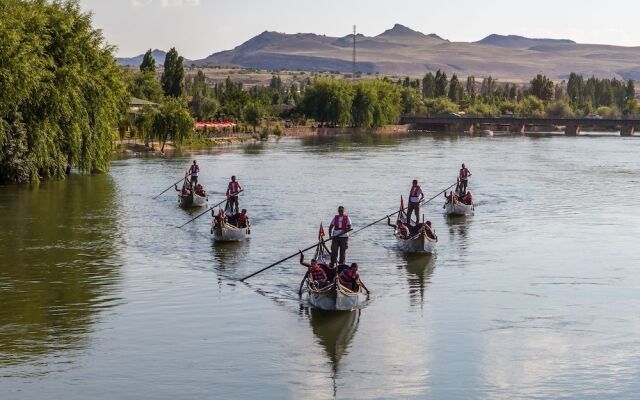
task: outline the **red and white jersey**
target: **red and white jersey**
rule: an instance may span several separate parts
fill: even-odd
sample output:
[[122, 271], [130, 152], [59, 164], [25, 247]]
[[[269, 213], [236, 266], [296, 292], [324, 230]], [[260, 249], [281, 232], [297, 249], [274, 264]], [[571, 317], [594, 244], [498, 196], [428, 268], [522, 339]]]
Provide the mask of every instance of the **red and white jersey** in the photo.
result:
[[343, 214], [341, 217], [338, 213], [337, 215], [335, 215], [330, 224], [330, 227], [333, 227], [332, 237], [342, 236], [345, 237], [349, 237], [348, 233], [343, 233], [347, 228], [347, 227], [353, 225], [350, 218], [347, 214]]
[[199, 173], [199, 166], [197, 165], [192, 165], [190, 168], [190, 172], [191, 176], [195, 176], [197, 177]]
[[238, 182], [236, 181], [231, 181], [230, 183], [229, 181], [228, 188], [229, 194], [232, 196], [234, 196], [238, 194], [240, 190], [240, 186]]
[[420, 198], [420, 195], [423, 193], [419, 185], [417, 185], [411, 187], [409, 196], [409, 200], [411, 203], [415, 203], [419, 202]]

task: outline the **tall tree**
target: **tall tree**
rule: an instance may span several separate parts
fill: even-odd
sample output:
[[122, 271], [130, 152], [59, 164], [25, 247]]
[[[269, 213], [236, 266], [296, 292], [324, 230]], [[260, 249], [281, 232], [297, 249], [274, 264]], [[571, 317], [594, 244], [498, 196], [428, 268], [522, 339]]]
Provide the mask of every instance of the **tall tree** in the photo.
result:
[[442, 71], [442, 73], [439, 69], [436, 74], [435, 81], [435, 97], [442, 97], [447, 96], [447, 92], [448, 80], [446, 73]]
[[165, 95], [171, 97], [181, 97], [184, 93], [184, 67], [183, 63], [184, 61], [183, 57], [179, 55], [175, 47], [170, 49], [165, 58], [164, 67], [164, 72], [161, 79], [161, 82]]
[[554, 83], [549, 78], [544, 75], [539, 74], [530, 81], [530, 93], [535, 96], [544, 101], [548, 101], [554, 98]]
[[156, 70], [156, 64], [155, 59], [152, 54], [152, 50], [150, 48], [144, 55], [143, 60], [140, 66], [140, 71], [143, 72], [150, 72], [155, 74]]
[[435, 97], [435, 79], [434, 74], [430, 72], [425, 75], [425, 76], [422, 81], [422, 93], [424, 98], [431, 98]]
[[28, 182], [50, 177], [63, 177], [69, 164], [84, 172], [99, 172], [108, 170], [117, 123], [124, 117], [128, 98], [122, 73], [114, 58], [114, 48], [107, 45], [100, 31], [93, 28], [90, 14], [82, 12], [77, 1], [36, 1], [2, 0], [0, 7], [0, 136], [0, 182]]
[[456, 103], [460, 102], [460, 93], [462, 89], [461, 85], [458, 78], [456, 74], [454, 73], [450, 81], [449, 85], [448, 96], [450, 100]]
[[189, 113], [183, 100], [178, 98], [168, 98], [161, 106], [158, 112], [154, 115], [153, 130], [157, 138], [161, 143], [161, 151], [163, 151], [167, 141], [172, 141], [178, 146], [193, 130], [195, 121]]
[[473, 76], [469, 76], [467, 77], [466, 86], [466, 91], [467, 95], [470, 99], [475, 100], [476, 94], [476, 84], [475, 77]]

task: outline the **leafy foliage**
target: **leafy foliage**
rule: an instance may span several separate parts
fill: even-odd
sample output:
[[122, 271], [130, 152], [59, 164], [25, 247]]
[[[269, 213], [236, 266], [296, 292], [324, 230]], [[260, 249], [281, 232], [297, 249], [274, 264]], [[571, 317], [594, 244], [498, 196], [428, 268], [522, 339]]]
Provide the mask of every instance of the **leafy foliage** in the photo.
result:
[[36, 181], [42, 178], [63, 176], [68, 165], [74, 165], [84, 172], [107, 171], [111, 155], [111, 144], [117, 123], [124, 113], [127, 99], [123, 76], [113, 56], [113, 48], [106, 44], [101, 32], [92, 28], [90, 15], [82, 12], [77, 1], [36, 1], [2, 0], [0, 29], [0, 180], [17, 182]]

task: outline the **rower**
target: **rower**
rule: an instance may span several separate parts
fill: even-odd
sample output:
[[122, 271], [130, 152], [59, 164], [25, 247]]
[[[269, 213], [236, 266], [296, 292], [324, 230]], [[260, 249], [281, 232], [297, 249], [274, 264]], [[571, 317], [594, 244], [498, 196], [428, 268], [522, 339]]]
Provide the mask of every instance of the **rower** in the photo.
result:
[[466, 167], [464, 163], [463, 163], [460, 170], [459, 175], [459, 181], [460, 191], [459, 189], [460, 196], [464, 196], [466, 193], [467, 186], [468, 182], [468, 178], [471, 176], [471, 172]]
[[411, 222], [411, 215], [415, 210], [416, 220], [416, 224], [420, 220], [419, 216], [420, 202], [424, 199], [424, 195], [419, 185], [418, 186], [418, 181], [414, 179], [412, 183], [412, 188], [411, 186], [409, 197], [409, 201], [407, 215], [407, 222], [410, 226]]
[[405, 239], [408, 237], [409, 231], [409, 230], [405, 224], [399, 219], [397, 220], [396, 225], [391, 224], [390, 219], [390, 217], [388, 217], [387, 224], [388, 222], [388, 226], [395, 228], [394, 229], [401, 238]]
[[304, 254], [300, 251], [300, 264], [308, 268], [307, 275], [310, 276], [317, 290], [325, 286], [326, 286], [328, 280], [327, 275], [321, 266], [317, 264], [317, 260], [315, 258], [311, 259], [311, 263], [304, 263]]
[[[346, 251], [348, 247], [348, 233], [351, 229], [352, 223], [350, 218], [344, 211], [344, 207], [339, 205], [338, 214], [334, 216], [329, 226], [329, 234], [332, 239], [331, 248], [331, 260], [330, 267], [333, 268], [337, 260], [341, 264], [345, 264], [346, 255]], [[339, 253], [339, 260], [338, 257], [338, 251]]]
[[471, 192], [469, 190], [463, 200], [464, 203], [468, 205], [472, 205], [473, 203], [473, 196]]
[[437, 235], [435, 234], [435, 230], [432, 228], [431, 221], [426, 221], [426, 222], [423, 227], [425, 232], [426, 236], [434, 240], [437, 240]]
[[190, 186], [192, 187], [198, 183], [198, 178], [199, 172], [200, 170], [198, 165], [197, 164], [196, 160], [194, 160], [192, 165], [190, 166], [189, 171], [191, 178], [190, 182]]
[[[228, 199], [227, 206], [231, 211], [233, 213], [237, 213], [239, 208], [239, 194], [242, 188], [236, 179], [236, 175], [232, 176], [227, 188], [226, 195]], [[235, 212], [234, 209], [234, 204], [235, 206]]]
[[247, 211], [246, 209], [242, 209], [241, 213], [236, 216], [236, 225], [240, 228], [247, 228], [249, 225], [249, 216], [247, 215]]

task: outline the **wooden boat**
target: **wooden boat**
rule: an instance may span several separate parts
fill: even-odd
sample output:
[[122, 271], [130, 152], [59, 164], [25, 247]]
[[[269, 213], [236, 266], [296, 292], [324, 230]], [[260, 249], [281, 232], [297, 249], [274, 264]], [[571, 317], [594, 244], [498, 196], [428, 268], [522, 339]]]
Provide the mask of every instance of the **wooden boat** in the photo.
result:
[[[412, 253], [434, 253], [436, 249], [437, 239], [430, 238], [422, 228], [422, 224], [419, 224], [419, 232], [411, 237], [407, 238], [400, 234], [397, 228], [394, 231], [394, 235], [396, 239], [399, 249], [405, 252]], [[404, 207], [403, 200], [401, 196], [400, 209], [398, 216], [398, 220], [399, 220], [406, 224], [408, 219]]]
[[238, 242], [246, 240], [250, 232], [250, 225], [244, 228], [241, 228], [227, 222], [226, 213], [224, 213], [225, 218], [219, 218], [223, 215], [223, 211], [220, 210], [219, 214], [212, 219], [211, 233], [213, 234], [214, 241], [219, 242]]
[[433, 239], [429, 237], [422, 231], [421, 233], [413, 237], [409, 238], [402, 238], [397, 232], [393, 233], [396, 238], [398, 246], [402, 251], [410, 253], [434, 253], [436, 250], [437, 239]]
[[[353, 291], [342, 284], [335, 273], [332, 282], [320, 289], [316, 288], [314, 283], [311, 277], [306, 277], [305, 281], [308, 294], [308, 300], [311, 305], [316, 308], [327, 311], [349, 311], [357, 309], [366, 302], [367, 297], [363, 290], [361, 284], [357, 291]], [[315, 256], [318, 264], [329, 265], [330, 259], [330, 253], [325, 244], [321, 242], [318, 245]]]
[[199, 195], [192, 191], [189, 195], [182, 195], [180, 192], [178, 195], [179, 204], [182, 208], [186, 208], [199, 207], [207, 206], [208, 197]]
[[456, 196], [452, 194], [448, 199], [444, 206], [445, 211], [445, 215], [450, 216], [469, 216], [474, 215], [474, 203], [466, 204], [459, 200]]

